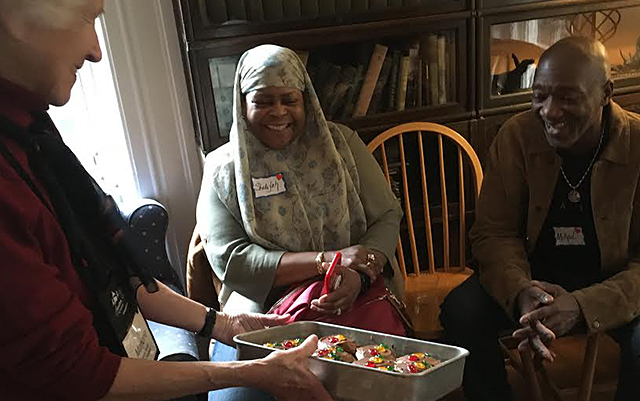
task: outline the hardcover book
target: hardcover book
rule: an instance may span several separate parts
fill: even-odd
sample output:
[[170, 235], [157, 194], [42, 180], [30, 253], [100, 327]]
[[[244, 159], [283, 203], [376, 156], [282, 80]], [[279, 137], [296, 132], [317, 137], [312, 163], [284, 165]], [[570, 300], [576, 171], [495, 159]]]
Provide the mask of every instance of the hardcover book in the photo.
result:
[[389, 47], [379, 44], [375, 44], [371, 57], [358, 99], [354, 112], [353, 117], [360, 117], [366, 115], [374, 91], [388, 48]]

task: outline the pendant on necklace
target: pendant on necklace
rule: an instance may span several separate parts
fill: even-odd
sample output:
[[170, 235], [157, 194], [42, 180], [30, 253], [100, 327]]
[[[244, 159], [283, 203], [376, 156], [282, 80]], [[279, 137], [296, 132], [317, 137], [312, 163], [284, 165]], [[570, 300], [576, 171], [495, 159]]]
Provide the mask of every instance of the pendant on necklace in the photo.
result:
[[568, 194], [568, 198], [572, 203], [576, 203], [580, 202], [581, 198], [580, 193], [576, 190], [571, 190]]

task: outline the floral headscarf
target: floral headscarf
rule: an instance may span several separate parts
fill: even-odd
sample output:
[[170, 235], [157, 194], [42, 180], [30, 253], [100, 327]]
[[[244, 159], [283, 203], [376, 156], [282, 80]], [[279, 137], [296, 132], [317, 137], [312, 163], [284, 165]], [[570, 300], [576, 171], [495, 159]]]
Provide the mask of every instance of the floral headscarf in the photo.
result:
[[[310, 79], [302, 62], [293, 50], [273, 45], [262, 45], [247, 51], [241, 57], [236, 71], [234, 93], [234, 121], [230, 132], [229, 156], [234, 163], [222, 162], [214, 176], [214, 187], [221, 200], [242, 225], [251, 240], [267, 249], [294, 251], [315, 251], [340, 249], [357, 243], [367, 230], [366, 214], [359, 196], [360, 182], [353, 156], [341, 130], [334, 124], [326, 121]], [[246, 122], [243, 109], [244, 94], [270, 86], [296, 88], [303, 92], [306, 127], [289, 145], [279, 150], [267, 147], [251, 133]], [[258, 196], [254, 186], [255, 179], [273, 179], [284, 180], [285, 191], [267, 196]]]

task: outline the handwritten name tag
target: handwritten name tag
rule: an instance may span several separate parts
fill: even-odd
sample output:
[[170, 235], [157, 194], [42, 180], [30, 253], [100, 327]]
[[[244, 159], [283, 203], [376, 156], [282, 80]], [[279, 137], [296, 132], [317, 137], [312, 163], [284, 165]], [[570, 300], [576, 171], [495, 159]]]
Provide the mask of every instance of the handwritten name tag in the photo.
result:
[[556, 246], [566, 246], [585, 245], [584, 235], [581, 227], [553, 227], [555, 234]]
[[139, 310], [137, 310], [130, 328], [123, 341], [123, 345], [128, 357], [138, 359], [153, 360], [156, 358], [158, 349], [153, 336], [144, 318]]
[[274, 176], [263, 178], [252, 178], [252, 180], [255, 196], [257, 198], [275, 195], [286, 192], [285, 182], [283, 178], [283, 175], [279, 173]]

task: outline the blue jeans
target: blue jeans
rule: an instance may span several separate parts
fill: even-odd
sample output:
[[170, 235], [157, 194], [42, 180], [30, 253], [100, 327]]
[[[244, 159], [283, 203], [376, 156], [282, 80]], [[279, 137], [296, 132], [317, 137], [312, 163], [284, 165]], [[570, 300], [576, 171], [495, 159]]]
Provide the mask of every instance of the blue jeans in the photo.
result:
[[[236, 387], [209, 392], [208, 399], [210, 401], [275, 401], [275, 399], [265, 392], [261, 390], [253, 388]], [[237, 361], [237, 351], [234, 347], [228, 346], [219, 342], [215, 342], [211, 356], [211, 361], [219, 362]]]
[[[463, 382], [463, 388], [467, 399], [471, 401], [510, 401], [514, 399], [508, 381], [503, 357], [498, 342], [499, 333], [514, 328], [514, 322], [485, 290], [475, 274], [450, 292], [441, 306], [440, 319], [448, 342], [468, 349], [470, 354], [466, 361]], [[615, 401], [637, 401], [640, 393], [640, 317], [623, 326], [608, 333], [620, 346], [620, 373]]]

